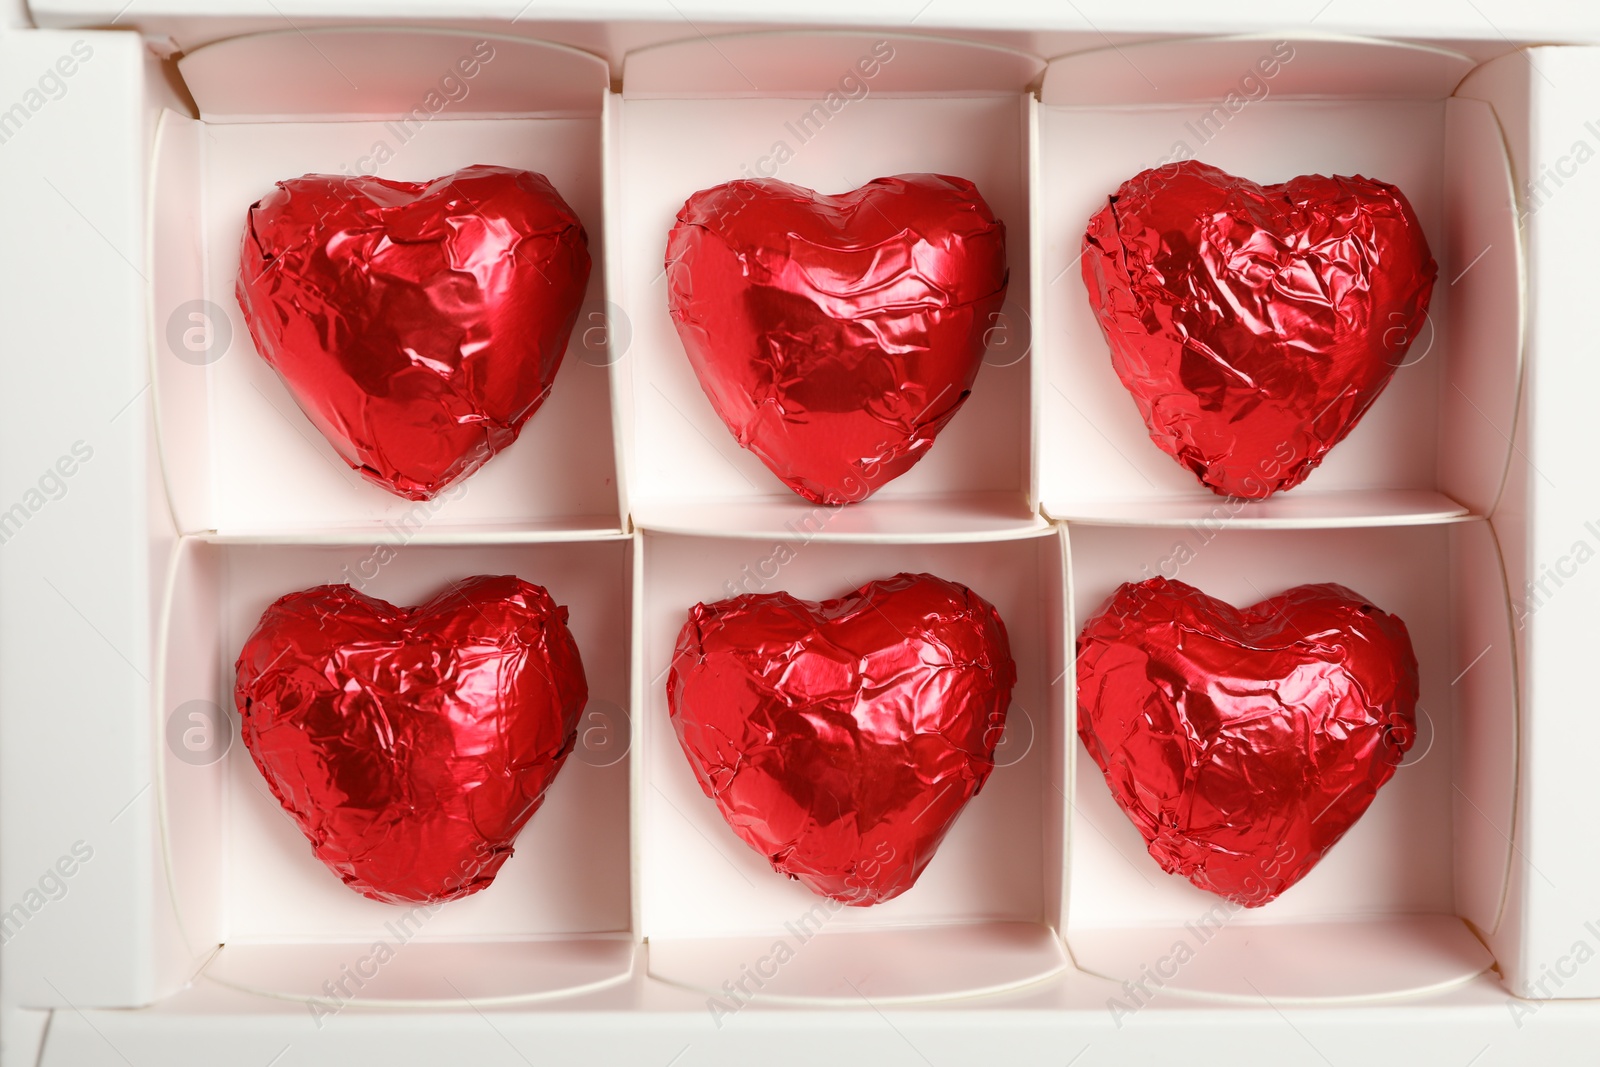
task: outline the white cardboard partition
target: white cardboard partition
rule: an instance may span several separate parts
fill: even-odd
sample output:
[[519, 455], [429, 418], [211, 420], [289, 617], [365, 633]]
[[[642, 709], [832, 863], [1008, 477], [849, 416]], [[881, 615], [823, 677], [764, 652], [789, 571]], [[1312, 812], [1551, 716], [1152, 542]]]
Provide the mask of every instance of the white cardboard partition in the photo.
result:
[[[567, 999], [619, 985], [629, 979], [637, 946], [627, 932], [604, 936], [483, 942], [402, 940], [402, 936], [385, 931], [366, 943], [232, 944], [206, 968], [205, 979], [241, 992], [307, 1004], [308, 1012], [327, 1012], [344, 1006], [409, 1011], [421, 1008], [459, 1008], [464, 1001], [491, 1008]], [[384, 944], [394, 955], [385, 958], [373, 946]]]
[[[658, 979], [719, 995], [725, 980], [811, 921], [825, 934], [794, 948], [805, 968], [785, 967], [761, 997], [799, 1000], [860, 999], [848, 986], [854, 981], [869, 998], [905, 999], [979, 992], [1037, 981], [1066, 966], [1054, 928], [1058, 925], [1064, 795], [1052, 766], [1052, 751], [1060, 745], [1063, 606], [1055, 593], [1064, 587], [1057, 536], [950, 544], [867, 545], [814, 542], [777, 554], [760, 542], [645, 533], [635, 683], [641, 687], [635, 800], [640, 931], [651, 944], [650, 973]], [[870, 580], [923, 570], [967, 585], [994, 604], [1006, 622], [1019, 678], [994, 774], [960, 817], [912, 891], [872, 908], [831, 908], [802, 886], [773, 873], [767, 861], [735, 836], [697, 784], [667, 716], [665, 679], [689, 605], [780, 588], [810, 601], [840, 596]], [[904, 944], [912, 928], [925, 945], [909, 954], [893, 948]], [[735, 583], [731, 564], [747, 556], [754, 562]], [[760, 566], [768, 558], [784, 561], [775, 569]]]
[[[224, 41], [187, 55], [178, 66], [201, 114], [199, 120], [169, 111], [158, 133], [152, 182], [152, 359], [163, 460], [180, 529], [235, 534], [298, 534], [310, 529], [389, 528], [405, 539], [420, 527], [497, 527], [548, 536], [620, 529], [607, 362], [601, 179], [602, 103], [608, 80], [603, 62], [570, 49], [487, 34], [335, 31], [308, 36], [286, 31]], [[234, 294], [243, 221], [250, 204], [271, 191], [274, 182], [307, 173], [370, 174], [421, 182], [482, 161], [543, 172], [585, 223], [593, 265], [589, 292], [549, 399], [524, 426], [518, 440], [472, 476], [427, 502], [408, 501], [366, 481], [348, 468], [301, 412], [275, 372], [257, 357]]]
[[1494, 527], [1503, 550], [1515, 619], [1517, 680], [1526, 716], [1516, 828], [1515, 873], [1507, 905], [1507, 923], [1515, 932], [1498, 951], [1510, 990], [1529, 999], [1600, 997], [1600, 970], [1588, 965], [1600, 925], [1600, 839], [1578, 827], [1596, 803], [1592, 754], [1599, 739], [1591, 678], [1600, 574], [1590, 563], [1600, 539], [1600, 510], [1587, 440], [1597, 380], [1594, 362], [1587, 356], [1594, 332], [1590, 298], [1595, 283], [1586, 242], [1597, 226], [1597, 171], [1590, 165], [1597, 141], [1592, 103], [1600, 82], [1600, 49], [1536, 48], [1482, 65], [1457, 92], [1491, 106], [1506, 136], [1518, 185], [1518, 209], [1529, 261], [1529, 365], [1512, 428], [1513, 453]]
[[313, 116], [326, 120], [394, 119], [414, 110], [413, 127], [436, 117], [497, 119], [521, 115], [595, 116], [609, 81], [606, 64], [590, 53], [557, 44], [498, 34], [382, 27], [321, 28], [311, 37], [292, 27], [223, 40], [186, 53], [179, 64], [184, 82], [207, 122], [297, 122]]
[[[1520, 245], [1505, 149], [1491, 111], [1481, 103], [1447, 99], [1472, 62], [1441, 50], [1351, 40], [1259, 37], [1143, 44], [1065, 57], [1050, 64], [1040, 97], [1034, 202], [1039, 231], [1035, 329], [1036, 477], [1040, 506], [1052, 517], [1093, 522], [1183, 523], [1207, 517], [1252, 525], [1316, 527], [1435, 522], [1465, 513], [1487, 515], [1496, 501], [1505, 467], [1521, 357]], [[1362, 174], [1399, 185], [1418, 214], [1440, 269], [1426, 324], [1383, 394], [1349, 435], [1297, 489], [1276, 499], [1252, 504], [1216, 497], [1151, 442], [1139, 412], [1111, 368], [1103, 337], [1085, 296], [1081, 260], [1083, 228], [1123, 180], [1144, 169], [1191, 157], [1266, 184], [1304, 173]], [[1159, 71], [1159, 89], [1139, 72]]]
[[[612, 174], [617, 186], [611, 225], [619, 235], [610, 295], [632, 326], [631, 345], [616, 367], [630, 477], [628, 508], [639, 525], [666, 530], [749, 530], [772, 535], [828, 514], [825, 536], [927, 538], [1036, 529], [1042, 524], [1027, 501], [1028, 358], [1002, 342], [1025, 330], [1028, 287], [1027, 110], [1023, 93], [1042, 68], [1037, 59], [1014, 52], [901, 35], [779, 33], [692, 40], [638, 51], [627, 58], [617, 121], [619, 150]], [[1010, 275], [1007, 312], [969, 398], [921, 463], [859, 505], [820, 510], [784, 487], [753, 454], [743, 451], [712, 409], [682, 349], [666, 307], [665, 245], [677, 212], [692, 193], [738, 178], [771, 177], [834, 195], [879, 177], [909, 172], [950, 173], [971, 179], [1007, 228]], [[696, 521], [693, 509], [714, 508]]]
[[[141, 177], [147, 156], [146, 107], [162, 90], [145, 86], [146, 55], [132, 35], [63, 32], [0, 38], [0, 78], [7, 99], [20, 99], [65, 57], [77, 65], [50, 111], [9, 132], [0, 179], [6, 202], [33, 206], [4, 216], [3, 284], [5, 388], [0, 390], [0, 482], [10, 519], [0, 557], [0, 888], [7, 918], [0, 958], [0, 995], [7, 1007], [147, 1003], [176, 991], [196, 967], [180, 953], [162, 871], [157, 812], [150, 800], [155, 734], [149, 727], [160, 594], [171, 535], [147, 408], [135, 401], [148, 390], [143, 332], [146, 291], [141, 271], [145, 228]], [[75, 473], [18, 527], [14, 504], [80, 440]], [[60, 279], [76, 279], [91, 298], [60, 303]], [[52, 137], [48, 121], [80, 129], [81, 137]], [[0, 1041], [10, 1044], [16, 1031], [3, 1021]]]
[[[1121, 583], [1157, 574], [1187, 582], [1239, 606], [1256, 603], [1295, 585], [1331, 580], [1355, 590], [1406, 622], [1420, 668], [1419, 740], [1362, 818], [1302, 881], [1259, 909], [1235, 909], [1157, 867], [1081, 745], [1076, 746], [1066, 937], [1079, 966], [1115, 979], [1135, 979], [1158, 959], [1147, 954], [1157, 929], [1168, 935], [1159, 956], [1184, 939], [1199, 958], [1217, 954], [1225, 963], [1182, 969], [1165, 984], [1195, 993], [1251, 997], [1240, 976], [1244, 974], [1270, 999], [1360, 998], [1426, 990], [1466, 981], [1492, 962], [1479, 937], [1495, 937], [1511, 859], [1509, 836], [1515, 797], [1516, 701], [1511, 669], [1510, 614], [1487, 521], [1351, 530], [1225, 530], [1208, 534], [1187, 528], [1081, 526], [1071, 528], [1072, 632], [1079, 630]], [[1340, 923], [1338, 936], [1328, 936], [1328, 923]], [[1317, 959], [1314, 979], [1303, 964]]]

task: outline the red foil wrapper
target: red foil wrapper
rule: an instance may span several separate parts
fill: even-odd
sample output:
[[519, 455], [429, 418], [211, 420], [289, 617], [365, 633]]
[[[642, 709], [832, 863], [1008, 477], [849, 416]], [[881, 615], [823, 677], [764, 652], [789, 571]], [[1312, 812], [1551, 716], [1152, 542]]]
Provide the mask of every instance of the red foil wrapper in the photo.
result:
[[1008, 285], [1004, 228], [969, 180], [939, 175], [908, 174], [877, 179], [851, 192], [832, 197], [776, 180], [739, 180], [694, 194], [679, 212], [666, 250], [670, 313], [704, 393], [740, 445], [754, 452], [790, 490], [816, 503], [857, 503], [919, 462], [969, 395]]
[[1181, 582], [1155, 578], [1122, 585], [1082, 630], [1077, 643], [1078, 733], [1118, 803], [1146, 840], [1150, 855], [1167, 871], [1248, 908], [1268, 903], [1306, 875], [1366, 810], [1414, 741], [1418, 667], [1405, 625], [1347, 588], [1332, 584], [1303, 585], [1241, 611]]
[[1154, 442], [1218, 494], [1259, 500], [1299, 484], [1354, 427], [1392, 377], [1424, 326], [1437, 268], [1417, 218], [1402, 192], [1392, 185], [1359, 177], [1300, 176], [1280, 185], [1262, 186], [1193, 160], [1142, 172], [1126, 182], [1090, 222], [1083, 241], [1082, 272], [1092, 306], [1110, 347], [1114, 370], [1136, 402]]
[[440, 903], [469, 895], [489, 886], [574, 745], [588, 689], [577, 647], [566, 625], [567, 613], [545, 590], [510, 575], [466, 578], [419, 608], [400, 608], [336, 584], [284, 595], [267, 609], [239, 655], [235, 695], [244, 741], [271, 791], [310, 842], [315, 856], [362, 896], [390, 903]]
[[577, 217], [542, 174], [479, 164], [424, 184], [316, 173], [282, 183], [248, 210], [236, 293], [258, 352], [278, 373], [304, 413], [349, 465], [374, 483], [412, 500], [427, 500], [513, 443], [521, 427], [548, 397], [584, 296], [590, 269], [586, 234]]
[[1004, 625], [994, 607], [963, 585], [925, 574], [901, 574], [824, 603], [800, 601], [786, 593], [745, 595], [693, 608], [681, 632], [667, 683], [670, 718], [699, 784], [737, 835], [782, 872], [817, 893], [853, 906], [867, 906], [894, 898], [913, 886], [957, 816], [990, 776], [1016, 676]]

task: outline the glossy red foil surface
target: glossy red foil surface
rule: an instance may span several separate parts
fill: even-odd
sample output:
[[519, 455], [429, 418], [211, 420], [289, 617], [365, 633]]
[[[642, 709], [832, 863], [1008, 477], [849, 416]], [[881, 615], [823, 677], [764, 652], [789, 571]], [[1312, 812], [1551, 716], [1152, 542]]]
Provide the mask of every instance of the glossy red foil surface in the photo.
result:
[[236, 293], [258, 353], [276, 370], [300, 407], [346, 463], [374, 483], [409, 499], [427, 500], [513, 443], [522, 425], [548, 397], [584, 296], [590, 269], [586, 234], [576, 215], [542, 174], [480, 164], [424, 184], [316, 173], [284, 182], [248, 210]]
[[801, 601], [785, 593], [745, 595], [692, 608], [680, 635], [667, 683], [670, 718], [699, 783], [736, 834], [780, 871], [817, 893], [859, 907], [893, 899], [913, 886], [953, 822], [992, 772], [1016, 675], [1004, 626], [995, 608], [967, 587], [926, 574], [900, 574], [823, 603]]
[[1265, 905], [1306, 875], [1367, 809], [1414, 741], [1418, 669], [1405, 625], [1350, 590], [1334, 584], [1302, 585], [1241, 611], [1181, 582], [1156, 578], [1122, 585], [1078, 636], [1078, 733], [1121, 808], [1142, 834], [1151, 855], [1166, 871], [1247, 907]]
[[1437, 271], [1419, 222], [1404, 195], [1393, 185], [1360, 177], [1300, 176], [1281, 185], [1261, 186], [1194, 160], [1142, 172], [1124, 183], [1090, 222], [1083, 240], [1082, 272], [1092, 306], [1110, 347], [1114, 370], [1137, 404], [1153, 441], [1217, 494], [1257, 500], [1298, 485], [1357, 424], [1420, 338], [1420, 359], [1433, 339], [1425, 316]]
[[907, 174], [876, 179], [851, 192], [832, 197], [776, 180], [739, 180], [694, 194], [680, 210], [666, 249], [670, 312], [691, 364], [711, 405], [741, 446], [754, 452], [787, 487], [814, 503], [857, 503], [919, 462], [969, 395], [1005, 296], [1008, 278], [1004, 227], [969, 180], [939, 175]]
[[391, 903], [436, 903], [464, 897], [489, 886], [574, 745], [588, 690], [578, 650], [566, 626], [567, 613], [544, 589], [511, 576], [481, 576], [464, 579], [418, 608], [399, 608], [343, 585], [320, 586], [282, 597], [267, 609], [238, 657], [235, 695], [244, 741], [267, 785], [310, 842], [315, 855], [355, 891]]

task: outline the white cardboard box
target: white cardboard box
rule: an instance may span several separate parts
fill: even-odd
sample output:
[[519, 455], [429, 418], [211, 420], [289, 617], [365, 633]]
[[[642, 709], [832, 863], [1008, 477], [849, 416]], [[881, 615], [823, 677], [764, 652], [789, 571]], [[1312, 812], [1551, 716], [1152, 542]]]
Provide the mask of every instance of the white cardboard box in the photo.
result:
[[[0, 505], [27, 513], [0, 548], [0, 901], [26, 915], [0, 953], [0, 1051], [9, 1063], [209, 1062], [250, 1049], [325, 1063], [386, 1046], [396, 1060], [538, 1049], [552, 1058], [732, 1062], [780, 1042], [779, 1063], [845, 1053], [953, 1062], [1007, 1033], [1022, 1058], [1061, 1062], [1096, 1043], [1115, 1061], [1182, 1054], [1234, 1063], [1244, 1040], [1267, 1062], [1413, 1062], [1423, 1048], [1489, 1063], [1556, 1057], [1600, 1011], [1506, 997], [1599, 997], [1600, 847], [1584, 829], [1593, 727], [1583, 669], [1598, 578], [1582, 565], [1600, 543], [1584, 463], [1584, 313], [1597, 187], [1579, 145], [1600, 146], [1582, 102], [1600, 96], [1600, 60], [1589, 48], [1543, 48], [1503, 56], [1291, 35], [1137, 45], [1014, 33], [973, 47], [887, 32], [707, 35], [619, 23], [625, 63], [602, 27], [543, 26], [612, 60], [531, 40], [519, 24], [450, 32], [290, 29], [211, 44], [204, 12], [147, 26], [187, 38], [175, 69], [123, 31], [23, 31], [0, 37], [0, 96], [29, 112], [0, 145], [0, 197], [11, 205], [0, 261], [7, 389], [0, 396]], [[355, 999], [370, 1003], [319, 1021], [309, 999], [358, 960], [390, 912], [335, 885], [261, 794], [244, 754], [169, 740], [224, 721], [233, 655], [261, 605], [292, 588], [361, 573], [384, 544], [396, 549], [367, 588], [395, 600], [417, 600], [449, 576], [508, 570], [550, 587], [572, 613], [594, 691], [584, 741], [493, 889], [436, 913]], [[1220, 515], [1149, 445], [1110, 376], [1069, 261], [1095, 199], [1171, 150], [1163, 132], [1208, 112], [1264, 47], [1289, 39], [1295, 59], [1197, 155], [1267, 182], [1304, 170], [1372, 170], [1412, 195], [1441, 266], [1435, 339], [1302, 491]], [[777, 174], [831, 192], [898, 170], [945, 169], [975, 177], [1011, 231], [1013, 311], [1032, 332], [1028, 356], [996, 355], [927, 461], [865, 505], [839, 514], [802, 505], [733, 445], [686, 373], [655, 280], [674, 206], [696, 188], [733, 177], [879, 39], [893, 41], [896, 58]], [[276, 178], [359, 165], [448, 71], [461, 46], [492, 38], [497, 58], [375, 170], [387, 177], [421, 178], [476, 161], [542, 169], [585, 218], [597, 267], [586, 314], [549, 402], [512, 448], [426, 516], [343, 474], [251, 348], [231, 298], [236, 216]], [[967, 581], [1003, 608], [1023, 676], [1001, 766], [913, 893], [882, 908], [838, 917], [749, 1009], [719, 1020], [709, 1001], [812, 897], [766, 872], [697, 793], [666, 722], [660, 673], [685, 608], [751, 578], [813, 598], [919, 567]], [[1181, 576], [1240, 603], [1303, 581], [1344, 580], [1408, 619], [1423, 661], [1424, 738], [1365, 818], [1303, 884], [1270, 908], [1238, 918], [1145, 1005], [1129, 988], [1212, 902], [1151, 863], [1076, 744], [1069, 665], [1071, 635], [1116, 582], [1158, 571], [1186, 539], [1198, 549]], [[191, 300], [232, 342], [218, 358], [166, 340]], [[799, 550], [767, 578], [775, 544]]]

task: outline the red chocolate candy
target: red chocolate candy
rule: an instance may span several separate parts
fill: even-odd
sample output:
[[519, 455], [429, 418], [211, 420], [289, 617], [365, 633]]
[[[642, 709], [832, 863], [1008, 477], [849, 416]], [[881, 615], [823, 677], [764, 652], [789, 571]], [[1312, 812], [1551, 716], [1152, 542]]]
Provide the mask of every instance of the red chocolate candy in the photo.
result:
[[680, 211], [666, 247], [670, 312], [703, 391], [740, 445], [754, 452], [790, 489], [814, 503], [857, 503], [916, 464], [969, 395], [1008, 285], [1004, 228], [969, 180], [939, 175], [908, 174], [878, 179], [834, 197], [775, 180], [739, 180], [694, 194]]
[[1002, 735], [1015, 675], [1004, 625], [992, 605], [962, 585], [925, 574], [901, 574], [822, 603], [800, 601], [786, 593], [747, 595], [694, 607], [680, 634], [667, 685], [670, 718], [698, 781], [736, 834], [769, 860], [774, 869], [797, 879], [814, 892], [859, 907], [892, 899], [913, 886], [954, 821], [994, 768], [994, 750]]
[[399, 608], [337, 584], [285, 595], [267, 609], [238, 657], [235, 695], [245, 743], [269, 788], [311, 843], [314, 854], [350, 887], [372, 899], [393, 903], [436, 903], [464, 897], [487, 887], [512, 852], [512, 841], [536, 810], [572, 747], [588, 691], [579, 653], [566, 625], [567, 613], [543, 589], [511, 576], [477, 576], [458, 583], [419, 608]]
[[1392, 185], [1359, 177], [1303, 176], [1265, 188], [1194, 160], [1142, 172], [1126, 182], [1090, 222], [1083, 240], [1082, 272], [1089, 298], [1110, 348], [1114, 370], [1137, 404], [1153, 441], [1218, 494], [1259, 500], [1299, 484], [1354, 427], [1392, 377], [1423, 328], [1437, 268], [1419, 223], [1404, 195]]
[[1366, 810], [1414, 741], [1418, 682], [1416, 661], [1404, 623], [1347, 589], [1334, 584], [1302, 585], [1242, 611], [1181, 582], [1157, 578], [1121, 586], [1077, 638], [1078, 733], [1119, 805], [1147, 841], [1149, 853], [1167, 871], [1249, 908], [1267, 903], [1305, 876]]
[[424, 184], [316, 173], [285, 182], [248, 210], [236, 293], [259, 354], [276, 370], [305, 414], [349, 465], [373, 482], [409, 499], [427, 500], [513, 443], [523, 424], [548, 397], [582, 301], [590, 270], [586, 233], [577, 217], [542, 174], [480, 164]]

